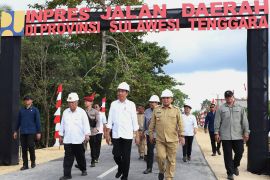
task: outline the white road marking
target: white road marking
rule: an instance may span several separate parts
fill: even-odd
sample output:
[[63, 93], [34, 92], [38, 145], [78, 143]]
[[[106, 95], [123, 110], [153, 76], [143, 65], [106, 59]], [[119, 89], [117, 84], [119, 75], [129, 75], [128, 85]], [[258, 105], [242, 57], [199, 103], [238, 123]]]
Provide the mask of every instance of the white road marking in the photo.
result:
[[97, 177], [97, 178], [101, 179], [110, 173], [114, 171], [119, 167], [117, 165], [113, 167], [108, 170], [102, 174]]

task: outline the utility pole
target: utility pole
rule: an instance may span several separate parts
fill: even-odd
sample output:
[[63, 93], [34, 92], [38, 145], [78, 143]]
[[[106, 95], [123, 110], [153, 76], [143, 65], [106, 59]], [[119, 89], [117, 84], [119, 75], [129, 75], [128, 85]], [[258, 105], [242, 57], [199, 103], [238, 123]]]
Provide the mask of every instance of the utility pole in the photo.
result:
[[[105, 66], [106, 66], [107, 57], [106, 48], [107, 44], [106, 43], [107, 40], [106, 35], [106, 31], [102, 31], [101, 33], [102, 45], [102, 65]], [[106, 8], [105, 5], [105, 0], [101, 0], [103, 12]]]

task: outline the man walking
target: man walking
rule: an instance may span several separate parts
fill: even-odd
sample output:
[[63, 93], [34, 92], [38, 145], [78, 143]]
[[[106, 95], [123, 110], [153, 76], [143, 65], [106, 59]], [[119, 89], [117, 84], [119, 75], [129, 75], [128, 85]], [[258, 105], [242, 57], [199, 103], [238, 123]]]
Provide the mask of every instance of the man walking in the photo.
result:
[[99, 118], [98, 127], [97, 125], [98, 132], [96, 136], [96, 141], [97, 139], [96, 145], [97, 149], [96, 150], [96, 158], [95, 163], [98, 163], [99, 161], [101, 145], [103, 135], [104, 131], [105, 128], [107, 123], [107, 119], [105, 113], [106, 112], [100, 112], [100, 108], [101, 109], [99, 104], [94, 104], [94, 109], [98, 111], [99, 113]]
[[86, 112], [82, 108], [78, 107], [78, 103], [79, 99], [77, 93], [70, 93], [67, 100], [69, 108], [67, 108], [63, 113], [59, 133], [60, 137], [59, 139], [61, 144], [64, 143], [64, 147], [65, 151], [63, 166], [64, 170], [64, 175], [58, 180], [66, 180], [72, 178], [71, 173], [72, 166], [74, 161], [74, 156], [78, 164], [78, 168], [82, 171], [82, 176], [87, 176], [86, 167], [86, 163], [85, 154], [84, 143], [88, 141], [90, 133], [90, 128], [88, 118]]
[[[248, 141], [250, 132], [249, 128], [249, 124], [246, 115], [245, 109], [240, 105], [235, 103], [234, 95], [232, 91], [229, 90], [224, 93], [226, 103], [220, 106], [216, 113], [214, 126], [215, 130], [215, 137], [216, 141], [222, 141], [223, 152], [225, 165], [227, 172], [227, 179], [232, 180], [234, 179], [233, 173], [237, 176], [239, 175], [238, 167], [240, 163], [244, 150], [243, 141]], [[234, 151], [234, 158], [232, 158], [232, 151]]]
[[137, 116], [139, 127], [139, 129], [140, 143], [138, 146], [139, 159], [142, 160], [146, 157], [143, 156], [145, 156], [146, 148], [145, 149], [146, 142], [145, 144], [145, 139], [143, 131], [144, 117], [144, 107], [142, 105], [138, 105], [137, 110], [138, 111]]
[[212, 152], [212, 156], [216, 156], [216, 153], [218, 153], [218, 155], [221, 155], [220, 148], [220, 144], [222, 143], [215, 141], [214, 128], [215, 111], [215, 104], [212, 103], [210, 106], [210, 112], [208, 112], [206, 118], [205, 117], [204, 130], [206, 134], [207, 132], [207, 127], [209, 132], [211, 142]]
[[184, 106], [183, 123], [184, 127], [185, 145], [183, 145], [183, 161], [186, 162], [191, 160], [192, 145], [194, 136], [196, 134], [198, 126], [197, 125], [197, 121], [195, 117], [195, 116], [190, 113], [192, 108], [190, 105], [186, 104]]
[[18, 130], [20, 130], [20, 138], [22, 150], [23, 165], [20, 170], [25, 170], [29, 168], [28, 165], [28, 151], [29, 149], [31, 164], [31, 168], [33, 168], [36, 166], [35, 159], [36, 161], [35, 152], [35, 139], [40, 140], [41, 136], [40, 115], [39, 110], [35, 107], [33, 105], [33, 99], [29, 96], [25, 96], [23, 100], [25, 106], [21, 108], [18, 115], [18, 120], [15, 132], [13, 134], [13, 139], [17, 139], [18, 134]]
[[158, 106], [154, 109], [149, 129], [150, 142], [154, 144], [154, 131], [156, 131], [156, 142], [157, 158], [159, 169], [159, 174], [158, 176], [159, 180], [164, 180], [164, 172], [165, 174], [166, 180], [172, 180], [174, 176], [176, 163], [176, 155], [178, 144], [178, 142], [184, 145], [185, 141], [183, 135], [183, 130], [182, 119], [179, 108], [171, 104], [173, 101], [173, 93], [167, 89], [162, 92], [161, 96], [162, 100], [162, 105]]
[[152, 172], [153, 163], [154, 159], [154, 154], [155, 142], [156, 134], [154, 131], [153, 135], [154, 139], [154, 143], [151, 143], [150, 140], [148, 129], [150, 124], [154, 108], [158, 106], [158, 104], [160, 101], [159, 97], [156, 95], [152, 95], [149, 100], [149, 106], [151, 106], [147, 109], [146, 110], [144, 116], [145, 116], [144, 121], [144, 133], [146, 134], [147, 146], [147, 160], [146, 158], [147, 167], [145, 171], [142, 173], [147, 174], [148, 174]]
[[98, 150], [99, 146], [98, 141], [102, 136], [101, 134], [97, 134], [99, 133], [99, 129], [98, 128], [100, 125], [100, 120], [99, 113], [96, 109], [92, 108], [93, 103], [95, 95], [95, 93], [94, 93], [90, 96], [88, 96], [84, 97], [84, 99], [85, 111], [86, 111], [90, 126], [91, 132], [89, 143], [91, 152], [91, 167], [95, 167], [95, 164], [96, 162], [97, 164], [99, 155], [98, 154]]
[[133, 134], [136, 134], [135, 142], [138, 146], [140, 139], [138, 132], [139, 127], [138, 124], [135, 103], [127, 99], [128, 94], [130, 91], [129, 85], [125, 82], [119, 84], [117, 91], [118, 100], [112, 102], [110, 107], [106, 135], [106, 142], [109, 144], [111, 140], [110, 132], [112, 131], [112, 135], [113, 153], [115, 162], [118, 166], [118, 170], [115, 176], [118, 179], [121, 175], [121, 180], [127, 180], [129, 172], [130, 164], [130, 159], [132, 143], [133, 138]]

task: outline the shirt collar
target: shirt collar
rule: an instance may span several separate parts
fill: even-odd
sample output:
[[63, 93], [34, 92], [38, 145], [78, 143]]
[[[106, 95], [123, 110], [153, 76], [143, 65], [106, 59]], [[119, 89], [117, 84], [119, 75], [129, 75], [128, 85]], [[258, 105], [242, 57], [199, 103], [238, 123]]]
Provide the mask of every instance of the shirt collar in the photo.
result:
[[[167, 107], [171, 109], [172, 108], [172, 104], [171, 104]], [[162, 104], [162, 106], [160, 107], [164, 108], [166, 107]]]
[[126, 100], [122, 102], [119, 100], [117, 100], [118, 103], [125, 104], [128, 102], [128, 99], [124, 99]]

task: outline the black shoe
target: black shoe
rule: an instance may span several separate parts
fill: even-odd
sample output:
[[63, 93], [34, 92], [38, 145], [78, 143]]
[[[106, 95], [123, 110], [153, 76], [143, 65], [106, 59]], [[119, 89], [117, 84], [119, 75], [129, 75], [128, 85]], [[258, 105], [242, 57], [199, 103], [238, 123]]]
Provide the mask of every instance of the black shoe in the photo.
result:
[[36, 163], [34, 162], [31, 163], [31, 168], [35, 168], [36, 167]]
[[142, 173], [147, 174], [152, 173], [152, 169], [150, 168], [148, 168]]
[[79, 169], [80, 169], [78, 164], [75, 164], [75, 167]]
[[222, 155], [221, 154], [220, 150], [217, 150], [218, 155]]
[[183, 161], [186, 162], [187, 162], [187, 157], [183, 157]]
[[29, 167], [27, 166], [22, 166], [20, 169], [21, 171], [29, 169]]
[[159, 180], [163, 180], [164, 178], [164, 173], [159, 173], [158, 178]]
[[63, 180], [72, 179], [72, 177], [70, 176], [63, 176], [59, 178], [59, 180]]
[[238, 168], [236, 168], [234, 169], [234, 173], [237, 177], [239, 175], [239, 171]]
[[90, 166], [91, 167], [95, 167], [95, 163], [93, 161]]
[[115, 176], [115, 178], [121, 178], [119, 177], [123, 174], [119, 171], [118, 171]]
[[210, 156], [216, 156], [216, 153], [214, 153]]
[[234, 180], [234, 179], [233, 175], [227, 175], [227, 179], [230, 180]]
[[81, 177], [82, 176], [87, 176], [87, 171], [82, 171]]
[[190, 161], [191, 159], [190, 155], [189, 157], [188, 155], [187, 160]]
[[144, 156], [141, 156], [137, 159], [142, 160], [144, 159]]

